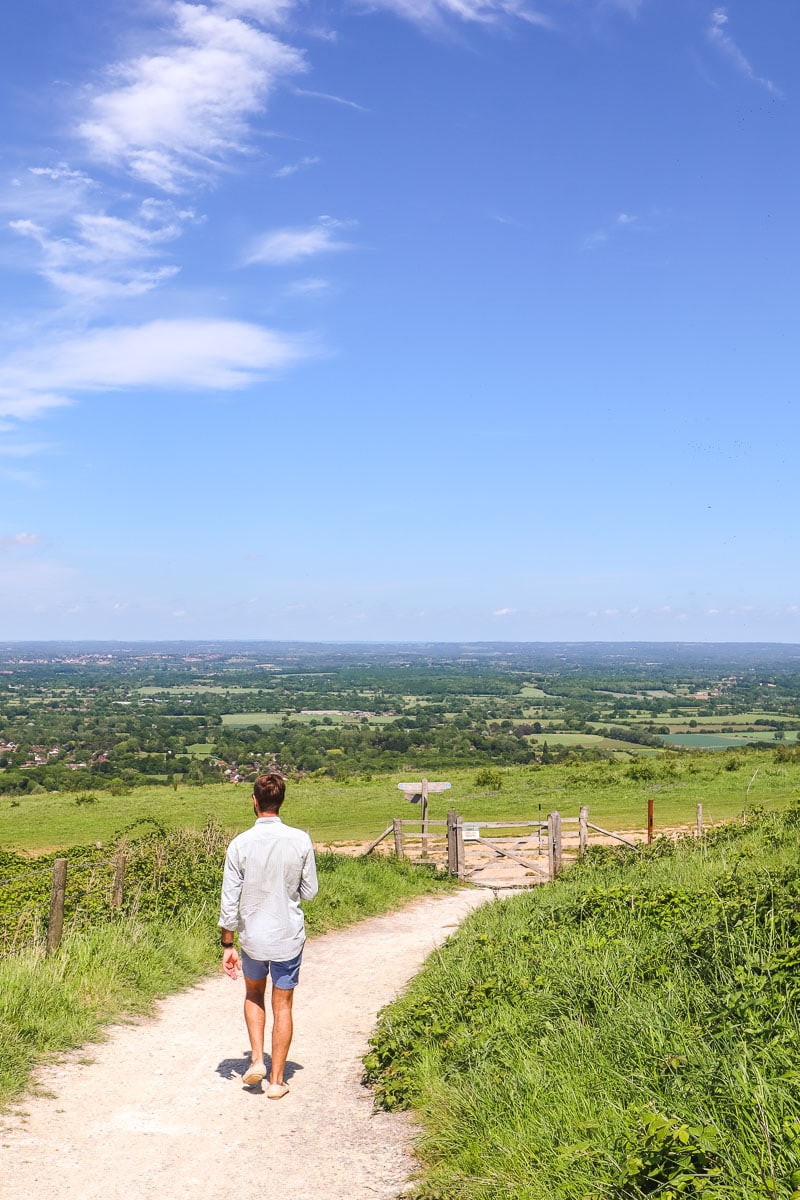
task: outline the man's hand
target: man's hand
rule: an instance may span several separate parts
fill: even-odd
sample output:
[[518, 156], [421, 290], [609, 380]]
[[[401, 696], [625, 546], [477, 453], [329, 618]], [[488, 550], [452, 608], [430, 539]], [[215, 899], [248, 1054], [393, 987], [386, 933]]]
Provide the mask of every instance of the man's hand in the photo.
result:
[[239, 956], [235, 947], [226, 947], [223, 951], [222, 968], [225, 973], [234, 981], [238, 978], [237, 971], [240, 964]]

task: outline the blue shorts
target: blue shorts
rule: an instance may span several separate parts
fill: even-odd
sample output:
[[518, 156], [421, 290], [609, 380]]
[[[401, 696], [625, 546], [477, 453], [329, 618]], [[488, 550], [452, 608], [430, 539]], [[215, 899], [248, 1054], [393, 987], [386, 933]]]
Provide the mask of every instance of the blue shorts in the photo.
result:
[[286, 990], [292, 990], [297, 986], [302, 958], [302, 951], [294, 958], [284, 962], [257, 960], [250, 957], [244, 950], [240, 948], [241, 967], [245, 977], [252, 980], [265, 980], [269, 971], [273, 986]]

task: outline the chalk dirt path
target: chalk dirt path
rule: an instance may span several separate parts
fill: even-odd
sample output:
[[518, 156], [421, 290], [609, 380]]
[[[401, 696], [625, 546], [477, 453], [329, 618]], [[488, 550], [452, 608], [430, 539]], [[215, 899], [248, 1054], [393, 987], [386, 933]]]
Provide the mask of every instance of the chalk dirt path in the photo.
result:
[[492, 893], [463, 890], [451, 895], [424, 898], [399, 911], [308, 941], [295, 1007], [295, 1036], [286, 1073], [292, 1091], [281, 1101], [269, 1101], [262, 1089], [244, 1089], [239, 1078], [249, 1059], [241, 1009], [244, 988], [221, 975], [160, 1003], [155, 1018], [111, 1028], [107, 1042], [70, 1054], [40, 1069], [36, 1081], [51, 1094], [26, 1100], [19, 1114], [0, 1116], [0, 1196], [5, 1200], [28, 1200], [34, 1195], [72, 1200], [243, 1200], [263, 1196], [290, 1196], [296, 1200], [391, 1200], [405, 1187], [413, 1168], [409, 1147], [413, 1131], [408, 1117], [372, 1112], [371, 1094], [360, 1085], [361, 1061], [378, 1009], [397, 995], [435, 946]]

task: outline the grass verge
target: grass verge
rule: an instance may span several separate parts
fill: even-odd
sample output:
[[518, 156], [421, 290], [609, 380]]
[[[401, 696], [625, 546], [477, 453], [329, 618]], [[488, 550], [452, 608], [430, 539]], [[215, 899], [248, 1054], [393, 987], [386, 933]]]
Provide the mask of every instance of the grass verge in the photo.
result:
[[414, 981], [408, 993], [383, 1012], [365, 1067], [379, 1103], [389, 1109], [412, 1107], [422, 1121], [418, 1197], [433, 1200], [672, 1200], [685, 1196], [714, 1200], [800, 1199], [800, 1073], [797, 1068], [800, 943], [800, 872], [797, 865], [798, 812], [785, 817], [764, 816], [746, 828], [734, 826], [713, 833], [704, 844], [661, 845], [635, 852], [597, 852], [556, 885], [478, 910]]
[[[208, 826], [199, 834], [154, 832], [129, 845], [131, 863], [124, 912], [112, 915], [100, 875], [93, 875], [98, 885], [87, 893], [85, 873], [79, 889], [68, 897], [66, 936], [57, 954], [44, 958], [43, 935], [47, 896], [29, 892], [40, 880], [26, 877], [26, 860], [17, 861], [21, 882], [19, 893], [5, 889], [6, 906], [25, 904], [27, 909], [9, 907], [0, 916], [0, 933], [5, 919], [7, 957], [0, 959], [0, 1105], [22, 1095], [29, 1085], [32, 1069], [47, 1056], [101, 1037], [103, 1026], [122, 1017], [148, 1012], [155, 999], [185, 987], [220, 965], [217, 918], [225, 836], [218, 827]], [[318, 934], [391, 909], [415, 896], [453, 887], [449, 878], [388, 859], [358, 860], [326, 852], [318, 858], [320, 894], [305, 907], [309, 935]], [[14, 858], [6, 853], [2, 862], [4, 873], [13, 872]], [[90, 865], [93, 852], [87, 848], [84, 855]]]

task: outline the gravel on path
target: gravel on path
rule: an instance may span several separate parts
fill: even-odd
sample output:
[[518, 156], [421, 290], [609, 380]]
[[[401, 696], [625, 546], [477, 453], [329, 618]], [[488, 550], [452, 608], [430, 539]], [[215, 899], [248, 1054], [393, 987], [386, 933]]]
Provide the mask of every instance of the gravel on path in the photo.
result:
[[403, 1190], [413, 1170], [413, 1127], [408, 1116], [372, 1112], [372, 1094], [361, 1085], [362, 1058], [379, 1009], [397, 995], [427, 957], [490, 892], [465, 889], [416, 901], [401, 910], [308, 941], [295, 1006], [295, 1034], [286, 1074], [291, 1091], [283, 1100], [268, 1101], [264, 1087], [244, 1088], [240, 1078], [250, 1059], [242, 1014], [243, 984], [220, 975], [159, 1003], [155, 1017], [109, 1029], [107, 1041], [59, 1058], [39, 1069], [35, 1080], [44, 1093], [28, 1099], [18, 1112], [0, 1117], [0, 1196], [5, 1200], [28, 1200], [34, 1195], [70, 1200], [235, 1200], [284, 1195], [299, 1200], [392, 1200]]

